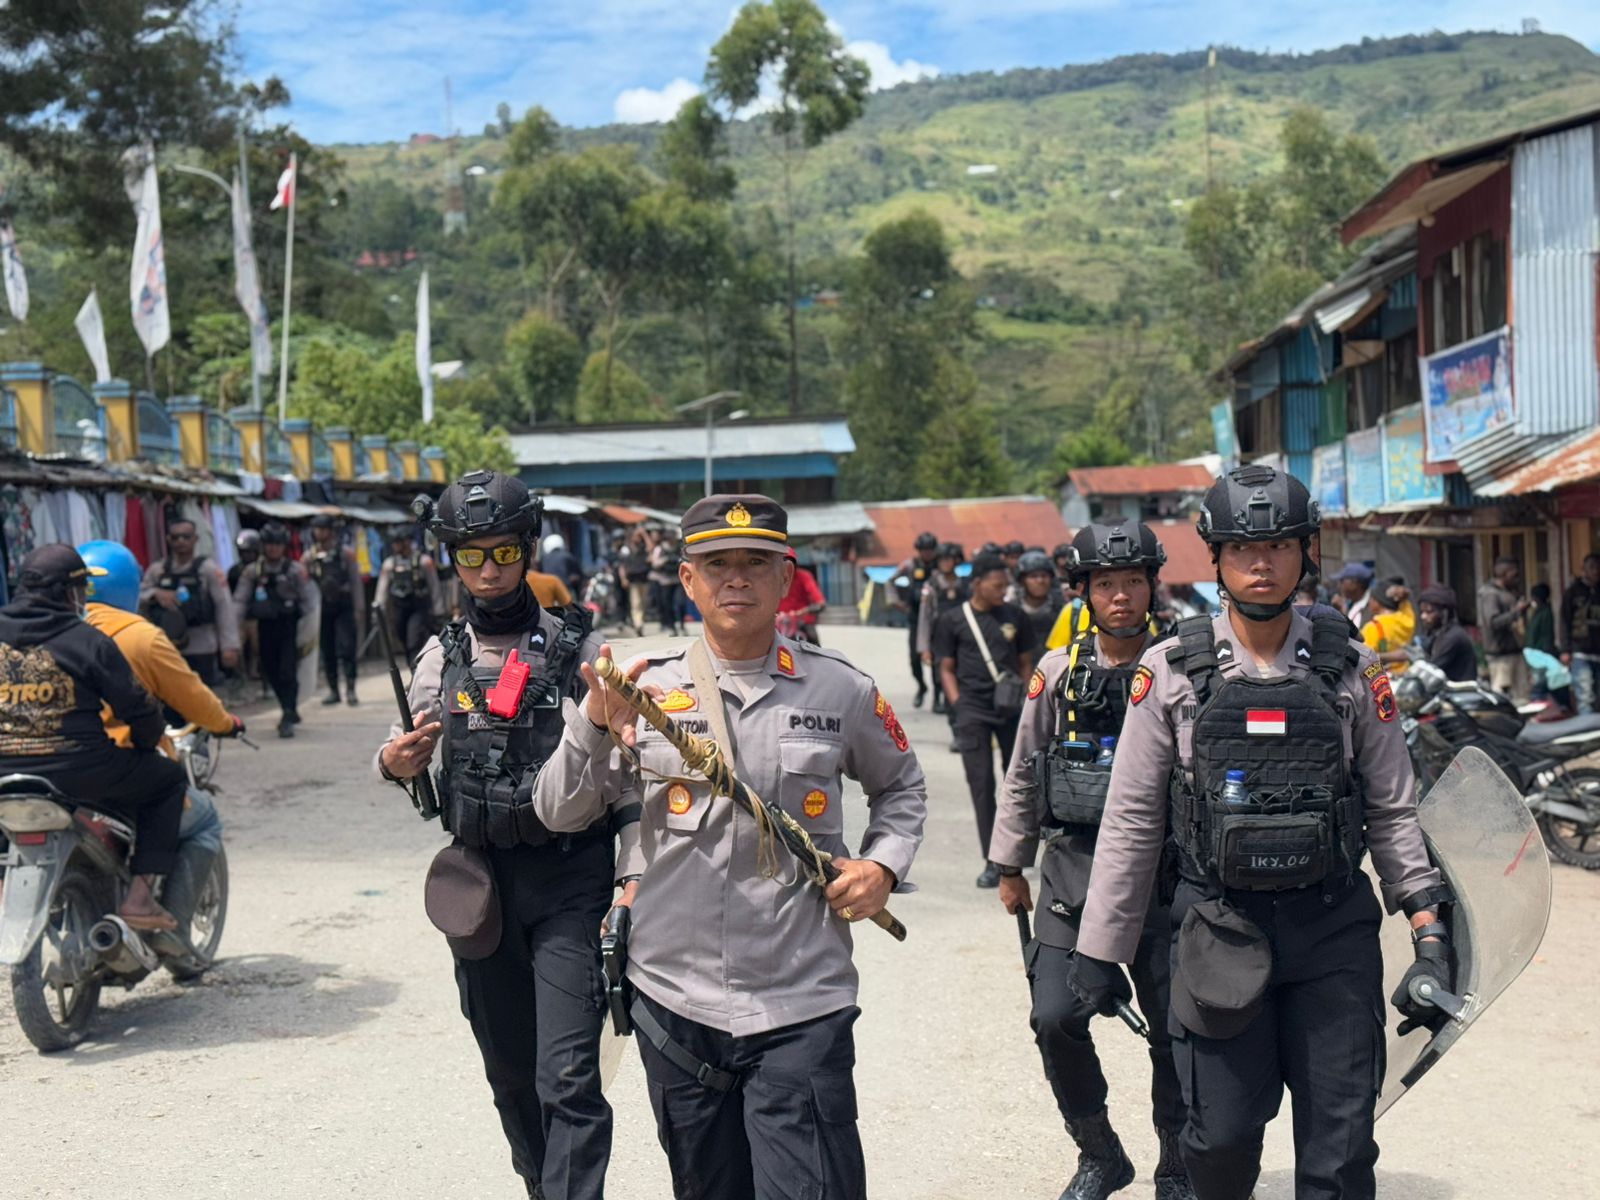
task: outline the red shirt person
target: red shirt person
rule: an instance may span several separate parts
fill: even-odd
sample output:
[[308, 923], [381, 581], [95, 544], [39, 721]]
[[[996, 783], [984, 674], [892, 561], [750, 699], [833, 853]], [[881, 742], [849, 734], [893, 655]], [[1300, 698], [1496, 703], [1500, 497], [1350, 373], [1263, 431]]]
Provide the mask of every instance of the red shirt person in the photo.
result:
[[[776, 623], [778, 631], [786, 636], [803, 639], [820, 646], [816, 626], [817, 615], [826, 609], [826, 600], [813, 574], [796, 563], [792, 582], [779, 605]], [[794, 553], [790, 549], [788, 556], [794, 561]]]

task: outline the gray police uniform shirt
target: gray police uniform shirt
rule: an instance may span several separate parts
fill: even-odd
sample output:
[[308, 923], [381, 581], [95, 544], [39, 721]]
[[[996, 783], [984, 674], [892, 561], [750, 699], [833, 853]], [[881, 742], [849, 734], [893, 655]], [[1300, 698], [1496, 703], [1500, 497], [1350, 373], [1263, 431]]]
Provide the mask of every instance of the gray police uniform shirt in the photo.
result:
[[940, 611], [941, 593], [960, 589], [962, 585], [961, 578], [953, 573], [948, 575], [933, 569], [923, 589], [916, 630], [916, 646], [918, 654], [931, 653], [933, 628]]
[[[1071, 644], [1046, 653], [1030, 680], [1028, 694], [1020, 719], [1013, 755], [999, 797], [989, 853], [990, 860], [1000, 865], [1023, 868], [1033, 865], [1041, 836], [1033, 759], [1034, 753], [1048, 748], [1054, 737], [1063, 684], [1071, 658]], [[1088, 832], [1066, 832], [1046, 844], [1035, 911], [1034, 932], [1043, 943], [1070, 951], [1077, 942], [1077, 922], [1084, 904], [1096, 848], [1096, 835]]]
[[[1118, 745], [1077, 945], [1082, 954], [1105, 961], [1129, 962], [1135, 954], [1160, 859], [1169, 816], [1168, 783], [1175, 763], [1190, 767], [1196, 698], [1188, 678], [1166, 658], [1176, 644], [1170, 639], [1148, 650], [1140, 661], [1151, 676], [1141, 695], [1137, 681]], [[1414, 778], [1405, 741], [1391, 698], [1380, 706], [1380, 696], [1388, 696], [1387, 676], [1373, 651], [1357, 641], [1359, 663], [1345, 672], [1339, 685], [1346, 754], [1363, 780], [1367, 847], [1391, 913], [1409, 896], [1441, 881], [1431, 864], [1417, 819]], [[1242, 673], [1259, 679], [1308, 674], [1312, 628], [1309, 618], [1294, 610], [1284, 647], [1265, 668], [1237, 644], [1227, 612], [1212, 619], [1221, 673], [1226, 678]]]
[[[563, 623], [546, 611], [540, 611], [538, 630], [495, 635], [482, 634], [467, 625], [474, 666], [497, 668], [503, 665], [512, 649], [520, 649], [526, 636], [530, 647], [518, 659], [537, 664], [545, 647], [554, 645]], [[407, 699], [413, 716], [421, 712], [417, 725], [442, 721], [442, 682], [445, 655], [437, 635], [427, 640], [416, 662]], [[640, 850], [639, 824], [630, 821], [618, 830], [615, 878], [619, 880], [642, 872], [644, 863]], [[600, 655], [602, 639], [592, 632], [579, 648], [576, 662], [591, 662]], [[373, 758], [373, 771], [382, 779], [381, 755], [384, 747], [404, 732], [398, 720], [390, 726], [389, 736]], [[597, 806], [590, 820], [573, 827], [572, 831], [581, 830], [602, 814]], [[427, 769], [434, 770], [443, 740], [435, 743], [435, 756]], [[613, 811], [625, 805], [620, 799], [610, 806]], [[551, 764], [545, 764], [540, 776], [548, 772]]]
[[[182, 652], [189, 655], [215, 654], [222, 651], [235, 652], [241, 648], [239, 614], [233, 594], [228, 589], [226, 572], [212, 558], [208, 557], [198, 567], [212, 599], [214, 618], [212, 623], [190, 627]], [[141, 580], [139, 599], [141, 606], [152, 599], [169, 559], [156, 559], [147, 568]]]
[[[769, 1031], [836, 1012], [856, 1003], [858, 975], [851, 959], [851, 924], [834, 915], [820, 890], [808, 883], [792, 886], [796, 863], [779, 845], [780, 878], [764, 878], [759, 871], [755, 820], [689, 772], [677, 750], [641, 718], [635, 727], [641, 772], [626, 764], [607, 731], [592, 724], [577, 705], [567, 705], [567, 732], [535, 787], [539, 816], [553, 831], [583, 828], [603, 806], [644, 801], [639, 825], [646, 863], [633, 910], [629, 976], [640, 990], [681, 1017], [739, 1036]], [[763, 663], [721, 664], [713, 658], [734, 749], [736, 773], [756, 793], [792, 814], [821, 850], [845, 857], [843, 777], [858, 780], [865, 792], [869, 818], [858, 855], [890, 869], [902, 892], [922, 835], [926, 811], [926, 780], [901, 726], [871, 679], [838, 654], [778, 636]], [[662, 688], [661, 706], [690, 732], [710, 737], [710, 723], [682, 648], [647, 655], [641, 684]]]

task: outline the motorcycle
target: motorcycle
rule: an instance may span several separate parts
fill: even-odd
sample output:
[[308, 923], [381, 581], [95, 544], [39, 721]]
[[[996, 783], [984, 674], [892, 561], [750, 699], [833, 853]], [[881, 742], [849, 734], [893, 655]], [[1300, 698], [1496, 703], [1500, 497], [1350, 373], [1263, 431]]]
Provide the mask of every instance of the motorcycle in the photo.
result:
[[1551, 854], [1561, 862], [1589, 870], [1600, 869], [1600, 767], [1568, 765], [1600, 751], [1600, 713], [1553, 721], [1534, 721], [1503, 694], [1478, 681], [1450, 681], [1438, 667], [1423, 661], [1415, 661], [1394, 682], [1393, 689], [1421, 795], [1434, 784], [1461, 748], [1473, 744], [1488, 754], [1522, 793]]
[[[0, 964], [9, 969], [12, 999], [19, 1025], [30, 1042], [43, 1053], [68, 1049], [85, 1039], [105, 984], [119, 984], [127, 990], [164, 966], [179, 980], [196, 979], [214, 963], [229, 907], [226, 852], [219, 850], [200, 889], [187, 940], [175, 933], [139, 933], [115, 915], [132, 878], [128, 865], [134, 834], [126, 824], [77, 801], [40, 776], [13, 773], [0, 779]], [[194, 787], [207, 788], [220, 762], [220, 747], [207, 731], [191, 726], [168, 731], [177, 757]]]

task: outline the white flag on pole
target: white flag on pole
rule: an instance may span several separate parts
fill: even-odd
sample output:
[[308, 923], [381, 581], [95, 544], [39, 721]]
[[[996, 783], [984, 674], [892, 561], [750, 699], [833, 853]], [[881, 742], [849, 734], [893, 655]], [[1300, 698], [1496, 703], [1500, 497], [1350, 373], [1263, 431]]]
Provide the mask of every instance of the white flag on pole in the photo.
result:
[[75, 318], [75, 326], [95, 369], [95, 381], [101, 384], [111, 379], [111, 373], [103, 320], [96, 290], [92, 289]]
[[137, 216], [137, 230], [130, 277], [130, 298], [133, 323], [148, 356], [152, 356], [170, 340], [170, 321], [158, 185], [153, 148], [147, 143], [128, 152], [124, 157], [126, 190]]
[[425, 424], [431, 424], [434, 410], [433, 378], [431, 368], [431, 333], [429, 277], [425, 269], [419, 282], [416, 305], [417, 309], [416, 365], [422, 392], [422, 416]]
[[271, 375], [273, 361], [268, 315], [261, 292], [257, 264], [253, 249], [250, 213], [246, 205], [239, 175], [235, 172], [231, 186], [234, 261], [236, 270], [235, 295], [249, 323], [251, 336], [252, 368], [255, 376]]
[[13, 317], [20, 322], [26, 320], [29, 306], [29, 297], [26, 276], [18, 250], [13, 226], [9, 218], [0, 218], [0, 257], [3, 261], [4, 286], [8, 304]]

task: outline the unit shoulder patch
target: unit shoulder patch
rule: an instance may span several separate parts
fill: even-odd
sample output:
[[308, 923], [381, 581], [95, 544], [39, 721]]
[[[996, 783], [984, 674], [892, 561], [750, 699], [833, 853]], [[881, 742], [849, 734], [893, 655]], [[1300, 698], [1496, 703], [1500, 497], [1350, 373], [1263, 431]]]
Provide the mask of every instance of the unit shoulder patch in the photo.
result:
[[1385, 673], [1381, 673], [1371, 680], [1371, 688], [1377, 713], [1380, 720], [1386, 723], [1393, 721], [1397, 714], [1397, 707], [1389, 676]]
[[904, 730], [897, 718], [892, 707], [880, 692], [875, 692], [874, 701], [874, 713], [881, 721], [885, 730], [899, 751], [903, 753], [909, 750], [909, 742]]
[[1042, 670], [1037, 669], [1032, 673], [1027, 694], [1029, 699], [1035, 699], [1041, 695], [1045, 688], [1045, 677]]
[[1141, 664], [1137, 667], [1131, 680], [1129, 698], [1131, 704], [1138, 705], [1149, 693], [1153, 680], [1153, 672], [1146, 666]]

